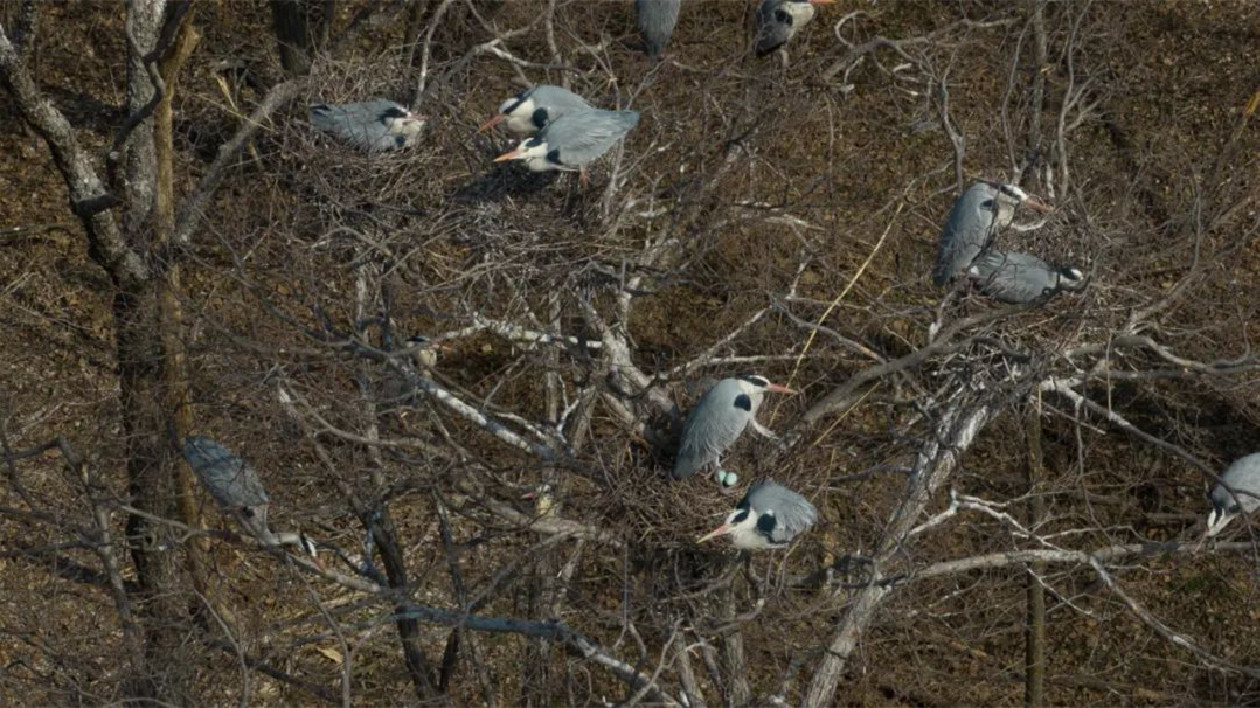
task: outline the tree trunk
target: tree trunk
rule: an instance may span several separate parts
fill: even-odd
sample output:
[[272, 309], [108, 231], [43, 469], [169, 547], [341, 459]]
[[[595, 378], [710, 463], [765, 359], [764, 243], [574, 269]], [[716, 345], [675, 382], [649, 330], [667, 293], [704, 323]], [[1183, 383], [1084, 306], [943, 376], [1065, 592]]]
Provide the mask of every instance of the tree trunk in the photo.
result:
[[304, 0], [271, 0], [270, 5], [274, 32], [282, 66], [292, 76], [306, 75], [310, 70], [311, 60], [309, 51], [310, 45], [310, 23], [307, 9]]

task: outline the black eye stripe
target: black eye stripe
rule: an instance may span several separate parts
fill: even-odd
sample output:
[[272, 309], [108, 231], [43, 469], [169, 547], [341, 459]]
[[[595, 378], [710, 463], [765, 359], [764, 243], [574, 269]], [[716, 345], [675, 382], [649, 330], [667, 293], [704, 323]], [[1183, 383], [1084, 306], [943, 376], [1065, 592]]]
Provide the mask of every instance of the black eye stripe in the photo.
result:
[[757, 520], [756, 527], [759, 532], [765, 535], [769, 535], [775, 528], [777, 524], [777, 520], [773, 514], [768, 512], [759, 516]]

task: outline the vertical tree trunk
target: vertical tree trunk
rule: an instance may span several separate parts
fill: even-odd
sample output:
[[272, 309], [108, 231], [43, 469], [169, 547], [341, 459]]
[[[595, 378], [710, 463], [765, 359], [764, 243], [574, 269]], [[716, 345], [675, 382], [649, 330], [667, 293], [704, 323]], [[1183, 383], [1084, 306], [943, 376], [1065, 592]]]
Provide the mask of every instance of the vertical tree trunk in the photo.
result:
[[[124, 147], [126, 203], [123, 226], [133, 246], [137, 246], [136, 236], [147, 232], [151, 227], [150, 216], [154, 203], [157, 175], [152, 120], [145, 120], [135, 127]], [[156, 47], [166, 4], [166, 0], [128, 0], [125, 24], [127, 34], [136, 44], [129, 43], [126, 78], [126, 108], [129, 115], [135, 115], [150, 103], [156, 90], [149, 76], [144, 57]]]
[[273, 27], [282, 66], [292, 76], [306, 75], [310, 70], [310, 20], [304, 0], [270, 0]]
[[[1026, 673], [1025, 705], [1032, 708], [1044, 704], [1045, 640], [1045, 609], [1044, 590], [1039, 579], [1045, 572], [1045, 563], [1035, 563], [1030, 566], [1027, 581]], [[1041, 410], [1039, 393], [1034, 393], [1028, 403], [1026, 417], [1028, 502], [1027, 507], [1027, 527], [1032, 530], [1044, 516], [1044, 501], [1041, 495], [1044, 473], [1041, 443]]]
[[[155, 244], [159, 253], [171, 253], [175, 227], [173, 120], [172, 106], [180, 70], [200, 39], [192, 23], [191, 11], [183, 21], [172, 47], [160, 63], [159, 73], [165, 86], [165, 92], [154, 111], [154, 139], [157, 175], [154, 210]], [[193, 426], [188, 370], [183, 344], [183, 315], [179, 297], [182, 293], [182, 269], [178, 258], [171, 258], [160, 289], [161, 335], [164, 360], [165, 409], [170, 418], [169, 430], [173, 432], [173, 444], [178, 444]], [[196, 483], [189, 468], [177, 461], [173, 471], [179, 500], [180, 520], [191, 527], [200, 526], [195, 499]], [[199, 596], [212, 600], [207, 587], [204, 568], [208, 547], [205, 538], [193, 538], [186, 545], [188, 573]], [[227, 608], [216, 606], [215, 611], [222, 617], [229, 617]]]
[[[120, 289], [113, 299], [130, 492], [135, 507], [158, 518], [178, 517], [177, 458], [166, 433], [172, 411], [166, 407], [173, 394], [166, 383], [168, 364], [163, 346], [169, 324], [163, 315], [161, 279], [153, 279], [136, 287]], [[145, 626], [147, 662], [150, 674], [133, 680], [132, 695], [178, 704], [190, 703], [195, 661], [188, 655], [186, 597], [179, 592], [182, 576], [169, 529], [134, 515], [127, 524], [140, 587], [139, 613]], [[161, 225], [153, 218], [158, 205], [159, 170], [153, 120], [149, 118], [134, 128], [125, 147], [126, 195], [124, 234], [133, 251], [148, 252]], [[133, 0], [128, 3], [126, 23], [129, 36], [127, 106], [129, 113], [140, 112], [152, 99], [156, 91], [143, 58], [156, 48], [165, 10], [165, 0]], [[169, 198], [171, 186], [169, 164], [164, 175]], [[169, 132], [165, 137], [169, 154]]]

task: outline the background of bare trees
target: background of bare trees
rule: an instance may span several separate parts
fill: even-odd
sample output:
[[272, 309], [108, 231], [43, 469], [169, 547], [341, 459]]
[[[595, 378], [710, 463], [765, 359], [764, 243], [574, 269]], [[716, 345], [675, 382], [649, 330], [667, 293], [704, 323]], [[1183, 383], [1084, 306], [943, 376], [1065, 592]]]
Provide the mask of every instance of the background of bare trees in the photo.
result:
[[[91, 704], [146, 697], [171, 703], [766, 704], [1248, 703], [1260, 700], [1256, 550], [1248, 523], [1214, 547], [1200, 546], [1209, 480], [1229, 461], [1260, 448], [1253, 318], [1260, 296], [1259, 206], [1260, 7], [1250, 2], [1153, 3], [1043, 2], [836, 3], [790, 46], [790, 64], [751, 58], [745, 2], [686, 2], [664, 66], [654, 70], [637, 50], [631, 2], [537, 1], [65, 3], [0, 0], [0, 370], [0, 694], [7, 702]], [[747, 567], [732, 551], [692, 544], [735, 501], [706, 479], [666, 484], [673, 424], [709, 380], [752, 370], [805, 391], [761, 411], [783, 443], [745, 442], [729, 460], [743, 482], [770, 474], [812, 498], [826, 522], [789, 551], [756, 555]], [[1042, 230], [1004, 234], [1005, 244], [1085, 266], [1091, 288], [1031, 310], [971, 298], [943, 306], [927, 278], [939, 229], [959, 188], [978, 177], [1016, 180], [1059, 206]], [[472, 132], [523, 80], [567, 84], [600, 106], [639, 109], [643, 122], [585, 188], [491, 163], [504, 140]], [[208, 434], [240, 452], [263, 472], [277, 530], [301, 529], [324, 543], [325, 570], [238, 538], [169, 447], [169, 432]], [[362, 100], [379, 94], [411, 104], [431, 119], [420, 147], [367, 158], [314, 134], [304, 119], [308, 102]], [[398, 347], [419, 332], [449, 347], [434, 372], [417, 369]], [[531, 506], [519, 494], [546, 481], [552, 493]]]

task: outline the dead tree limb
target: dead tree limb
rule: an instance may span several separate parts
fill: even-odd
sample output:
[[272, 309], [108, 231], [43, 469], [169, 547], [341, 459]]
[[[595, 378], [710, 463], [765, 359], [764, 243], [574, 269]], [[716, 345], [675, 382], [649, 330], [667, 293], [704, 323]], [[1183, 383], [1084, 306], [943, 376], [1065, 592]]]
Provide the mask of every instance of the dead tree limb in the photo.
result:
[[[943, 406], [931, 435], [920, 448], [910, 478], [910, 485], [905, 498], [898, 506], [873, 558], [871, 572], [873, 579], [882, 577], [884, 569], [900, 551], [916, 522], [936, 492], [956, 468], [963, 452], [972, 445], [976, 437], [997, 413], [995, 403], [980, 401], [968, 401], [966, 394], [959, 394]], [[873, 583], [858, 591], [856, 599], [840, 620], [828, 643], [826, 652], [807, 690], [803, 705], [818, 708], [831, 705], [841, 677], [863, 631], [874, 619], [879, 606], [890, 592], [890, 588]]]

